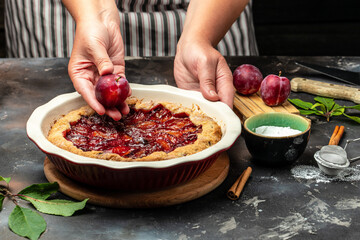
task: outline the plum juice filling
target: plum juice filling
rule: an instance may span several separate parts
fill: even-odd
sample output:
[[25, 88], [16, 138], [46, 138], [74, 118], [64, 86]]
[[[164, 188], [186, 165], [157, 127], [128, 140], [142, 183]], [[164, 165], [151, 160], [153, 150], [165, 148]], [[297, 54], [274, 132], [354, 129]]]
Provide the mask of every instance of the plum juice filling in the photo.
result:
[[100, 151], [119, 154], [120, 156], [128, 158], [139, 158], [147, 156], [156, 151], [170, 152], [179, 147], [194, 143], [197, 139], [197, 134], [202, 132], [202, 126], [197, 126], [192, 122], [186, 113], [180, 113], [174, 114], [162, 105], [158, 104], [149, 110], [130, 108], [130, 112], [119, 121], [115, 121], [106, 116], [100, 116], [96, 114], [91, 116], [82, 116], [78, 121], [70, 123], [71, 127], [64, 133], [64, 137], [71, 142], [78, 148], [84, 151]]

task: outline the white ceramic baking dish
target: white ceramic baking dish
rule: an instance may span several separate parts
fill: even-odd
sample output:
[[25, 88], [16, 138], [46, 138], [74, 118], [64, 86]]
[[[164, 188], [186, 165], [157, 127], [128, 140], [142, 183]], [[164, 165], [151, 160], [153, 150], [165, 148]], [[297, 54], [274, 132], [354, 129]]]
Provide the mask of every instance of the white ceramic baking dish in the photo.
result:
[[166, 85], [149, 85], [131, 84], [132, 95], [145, 100], [152, 100], [165, 101], [182, 104], [183, 106], [190, 107], [194, 104], [198, 105], [202, 111], [215, 120], [221, 127], [223, 136], [218, 143], [200, 152], [188, 156], [166, 160], [145, 162], [122, 162], [97, 159], [80, 156], [62, 149], [56, 146], [47, 140], [47, 136], [51, 127], [56, 120], [69, 112], [78, 108], [86, 104], [81, 96], [76, 92], [60, 95], [40, 107], [36, 108], [28, 120], [26, 127], [28, 136], [47, 156], [57, 168], [60, 171], [67, 176], [77, 181], [94, 186], [112, 189], [119, 189], [129, 191], [155, 190], [184, 182], [194, 178], [207, 169], [214, 162], [221, 152], [225, 151], [230, 148], [241, 133], [241, 124], [239, 119], [227, 105], [221, 102], [212, 102], [205, 99], [200, 92], [185, 90]]

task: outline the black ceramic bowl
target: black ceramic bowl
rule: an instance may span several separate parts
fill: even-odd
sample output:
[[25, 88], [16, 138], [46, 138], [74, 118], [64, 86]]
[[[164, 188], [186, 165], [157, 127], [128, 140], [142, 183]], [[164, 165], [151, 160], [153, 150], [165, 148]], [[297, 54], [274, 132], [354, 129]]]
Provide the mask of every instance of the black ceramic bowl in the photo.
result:
[[[254, 160], [259, 163], [271, 166], [279, 166], [288, 165], [296, 161], [304, 151], [307, 145], [310, 135], [311, 121], [299, 115], [287, 113], [273, 112], [265, 113], [255, 115], [245, 120], [244, 125], [244, 134], [246, 145]], [[302, 132], [300, 133], [284, 136], [267, 136], [256, 133], [256, 129], [262, 126], [288, 127]]]

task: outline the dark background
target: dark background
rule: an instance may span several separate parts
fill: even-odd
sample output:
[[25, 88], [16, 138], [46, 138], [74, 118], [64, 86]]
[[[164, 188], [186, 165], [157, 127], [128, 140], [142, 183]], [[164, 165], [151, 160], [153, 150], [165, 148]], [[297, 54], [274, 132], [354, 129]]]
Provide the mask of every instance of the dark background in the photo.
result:
[[257, 0], [253, 0], [254, 6], [254, 16], [255, 28], [259, 49], [261, 55], [316, 56], [330, 55], [333, 56], [360, 56], [360, 0]]
[[[341, 1], [337, 0], [254, 0], [253, 5], [255, 29], [260, 55], [307, 56], [360, 56], [360, 0], [345, 0]], [[5, 50], [4, 21], [4, 0], [0, 0], [0, 36], [0, 57], [6, 57]]]

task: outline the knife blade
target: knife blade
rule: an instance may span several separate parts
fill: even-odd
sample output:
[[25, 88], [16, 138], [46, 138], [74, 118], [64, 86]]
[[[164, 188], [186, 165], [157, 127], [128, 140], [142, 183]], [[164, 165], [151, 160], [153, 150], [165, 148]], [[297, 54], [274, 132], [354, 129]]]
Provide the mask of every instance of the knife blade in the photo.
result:
[[295, 61], [296, 64], [307, 68], [318, 72], [342, 82], [353, 85], [360, 85], [360, 73], [358, 72], [348, 71], [336, 68], [332, 68], [319, 65], [310, 63], [307, 63], [299, 61]]

